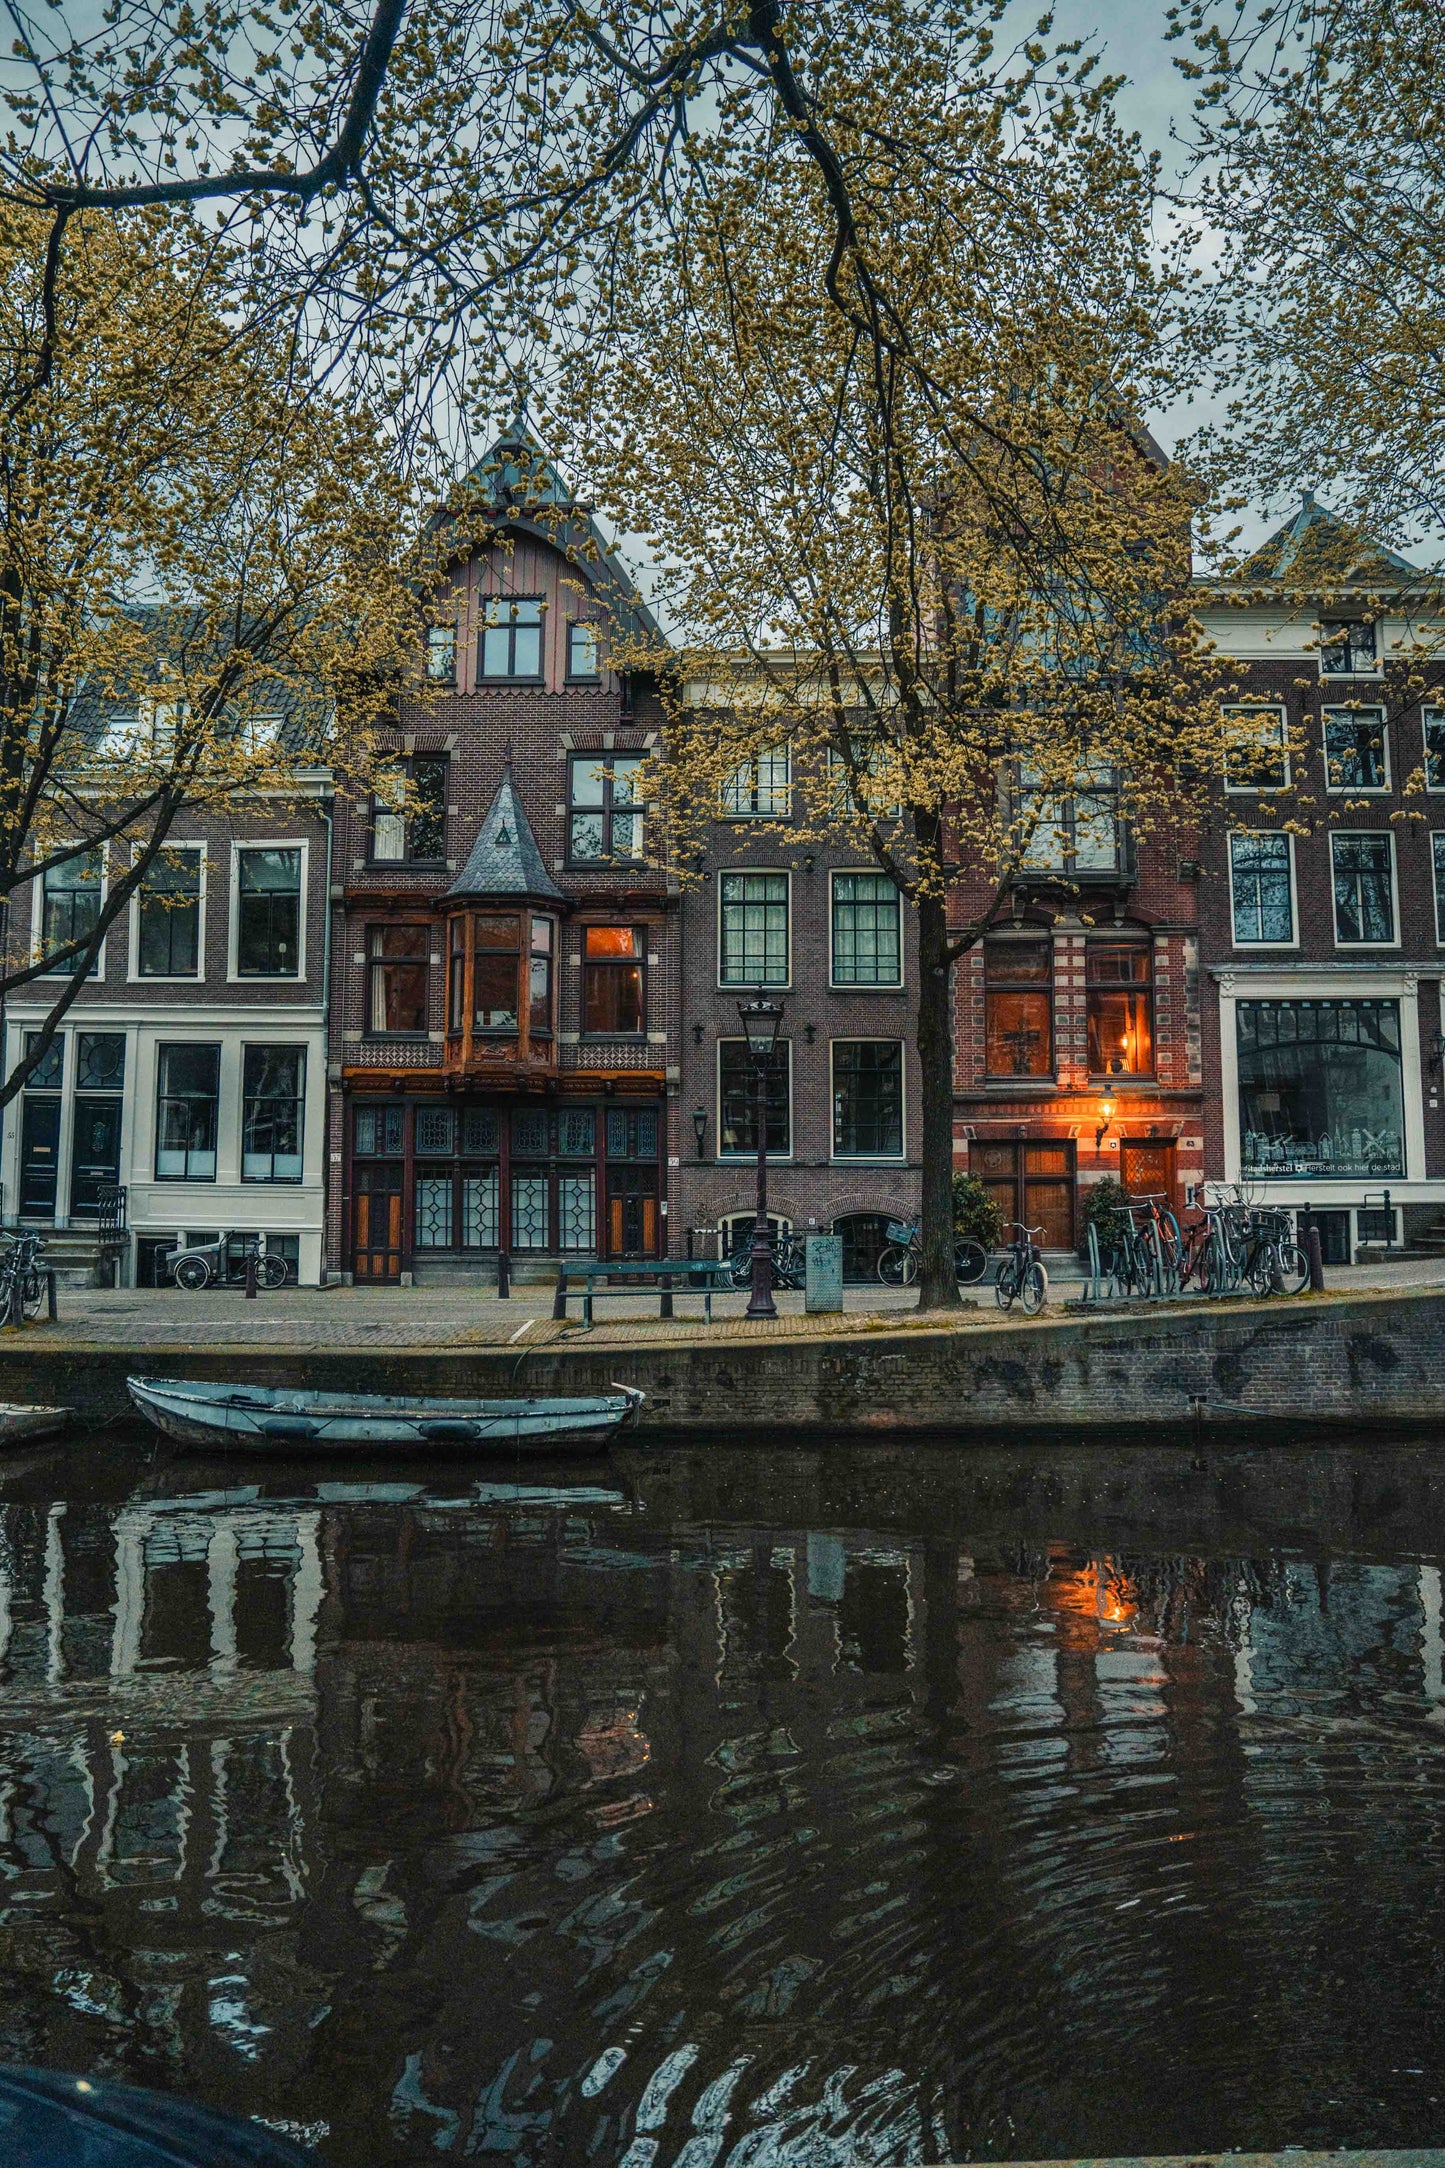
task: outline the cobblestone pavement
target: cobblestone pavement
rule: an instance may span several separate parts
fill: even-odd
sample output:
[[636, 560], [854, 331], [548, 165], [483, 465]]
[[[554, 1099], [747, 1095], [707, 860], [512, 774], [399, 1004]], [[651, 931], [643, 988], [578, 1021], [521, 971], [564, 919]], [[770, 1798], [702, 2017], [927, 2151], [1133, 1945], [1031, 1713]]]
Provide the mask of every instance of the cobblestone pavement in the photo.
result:
[[[360, 1347], [375, 1345], [417, 1347], [531, 1345], [582, 1337], [580, 1296], [573, 1296], [567, 1325], [552, 1321], [552, 1288], [523, 1286], [504, 1302], [489, 1288], [412, 1289], [382, 1288], [292, 1289], [247, 1303], [239, 1290], [186, 1295], [180, 1291], [60, 1289], [60, 1325], [41, 1328], [54, 1342], [164, 1349], [193, 1346]], [[715, 1295], [712, 1333], [703, 1323], [701, 1296], [676, 1294], [674, 1322], [659, 1321], [657, 1295], [632, 1294], [598, 1300], [590, 1343], [626, 1345], [698, 1335], [751, 1339], [955, 1324], [963, 1329], [995, 1322], [999, 1314], [987, 1287], [964, 1293], [975, 1305], [960, 1312], [919, 1314], [913, 1291], [863, 1287], [845, 1289], [844, 1316], [804, 1316], [801, 1293], [780, 1292], [777, 1321], [747, 1320], [745, 1293]], [[1332, 1292], [1445, 1285], [1445, 1257], [1327, 1269], [1327, 1286]], [[1055, 1309], [1082, 1290], [1061, 1272], [1051, 1275]]]

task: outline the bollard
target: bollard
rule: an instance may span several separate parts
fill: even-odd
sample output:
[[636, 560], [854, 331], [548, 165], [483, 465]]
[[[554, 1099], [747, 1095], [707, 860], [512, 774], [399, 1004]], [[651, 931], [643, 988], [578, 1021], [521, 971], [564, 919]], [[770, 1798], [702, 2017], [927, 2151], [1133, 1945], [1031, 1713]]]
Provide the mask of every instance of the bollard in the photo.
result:
[[660, 1302], [659, 1315], [660, 1319], [672, 1319], [674, 1315], [673, 1294], [673, 1282], [671, 1274], [663, 1274], [660, 1279]]
[[510, 1299], [510, 1260], [506, 1251], [499, 1251], [497, 1262], [497, 1299]]
[[1325, 1292], [1320, 1231], [1313, 1222], [1309, 1227], [1307, 1237], [1307, 1248], [1309, 1263], [1309, 1288], [1312, 1293]]
[[257, 1295], [257, 1254], [254, 1248], [247, 1251], [245, 1259], [245, 1284], [244, 1291], [246, 1299], [255, 1299]]
[[57, 1275], [54, 1268], [47, 1268], [45, 1275], [47, 1286], [47, 1307], [48, 1321], [55, 1324], [58, 1320], [57, 1291]]
[[565, 1264], [559, 1262], [552, 1315], [554, 1321], [565, 1321], [567, 1314], [567, 1274]]

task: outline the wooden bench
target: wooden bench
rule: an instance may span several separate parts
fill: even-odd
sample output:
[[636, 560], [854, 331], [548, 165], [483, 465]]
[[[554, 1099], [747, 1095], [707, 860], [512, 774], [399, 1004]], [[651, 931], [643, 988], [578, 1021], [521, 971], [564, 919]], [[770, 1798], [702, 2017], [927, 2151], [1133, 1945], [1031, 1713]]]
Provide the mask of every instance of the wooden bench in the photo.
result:
[[[589, 1328], [593, 1323], [593, 1302], [598, 1296], [621, 1295], [655, 1289], [659, 1292], [659, 1318], [672, 1318], [674, 1291], [703, 1293], [706, 1321], [712, 1322], [711, 1301], [715, 1290], [732, 1288], [731, 1264], [726, 1260], [661, 1260], [650, 1263], [603, 1262], [573, 1265], [559, 1264], [553, 1312], [555, 1320], [565, 1320], [571, 1283], [582, 1282], [583, 1324]], [[599, 1286], [598, 1282], [619, 1283]]]

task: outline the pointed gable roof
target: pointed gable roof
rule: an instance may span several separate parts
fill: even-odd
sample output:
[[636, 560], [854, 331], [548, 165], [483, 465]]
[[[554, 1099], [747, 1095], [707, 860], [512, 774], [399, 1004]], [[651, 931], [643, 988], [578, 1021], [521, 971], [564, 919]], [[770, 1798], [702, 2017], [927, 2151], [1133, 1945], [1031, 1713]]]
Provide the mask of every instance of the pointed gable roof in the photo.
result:
[[[614, 622], [624, 634], [661, 641], [662, 635], [656, 620], [614, 548], [607, 541], [587, 508], [577, 502], [519, 414], [464, 478], [458, 493], [466, 506], [493, 519], [498, 530], [507, 529], [548, 543], [568, 557], [591, 587], [605, 599]], [[434, 518], [435, 531], [450, 525], [453, 515], [443, 509]]]
[[517, 791], [509, 757], [502, 778], [465, 866], [447, 893], [447, 900], [461, 898], [535, 900], [558, 903], [565, 900], [546, 868]]
[[1371, 540], [1315, 499], [1313, 491], [1305, 491], [1297, 514], [1249, 556], [1231, 584], [1255, 587], [1283, 588], [1302, 593], [1345, 587], [1393, 588], [1420, 580], [1419, 569], [1398, 553]]

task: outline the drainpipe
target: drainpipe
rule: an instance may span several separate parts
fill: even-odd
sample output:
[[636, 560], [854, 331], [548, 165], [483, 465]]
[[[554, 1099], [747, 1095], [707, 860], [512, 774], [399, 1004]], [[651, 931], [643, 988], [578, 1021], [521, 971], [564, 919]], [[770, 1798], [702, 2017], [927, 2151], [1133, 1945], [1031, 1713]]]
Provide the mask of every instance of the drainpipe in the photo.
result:
[[328, 1239], [330, 1166], [329, 1131], [329, 1111], [331, 1096], [330, 1069], [331, 977], [333, 904], [331, 895], [334, 851], [334, 823], [330, 802], [319, 801], [318, 813], [326, 828], [325, 883], [323, 909], [323, 947], [321, 997], [323, 1013], [323, 1076], [326, 1116], [323, 1122], [323, 1215], [320, 1284], [327, 1284], [328, 1267], [325, 1253]]

